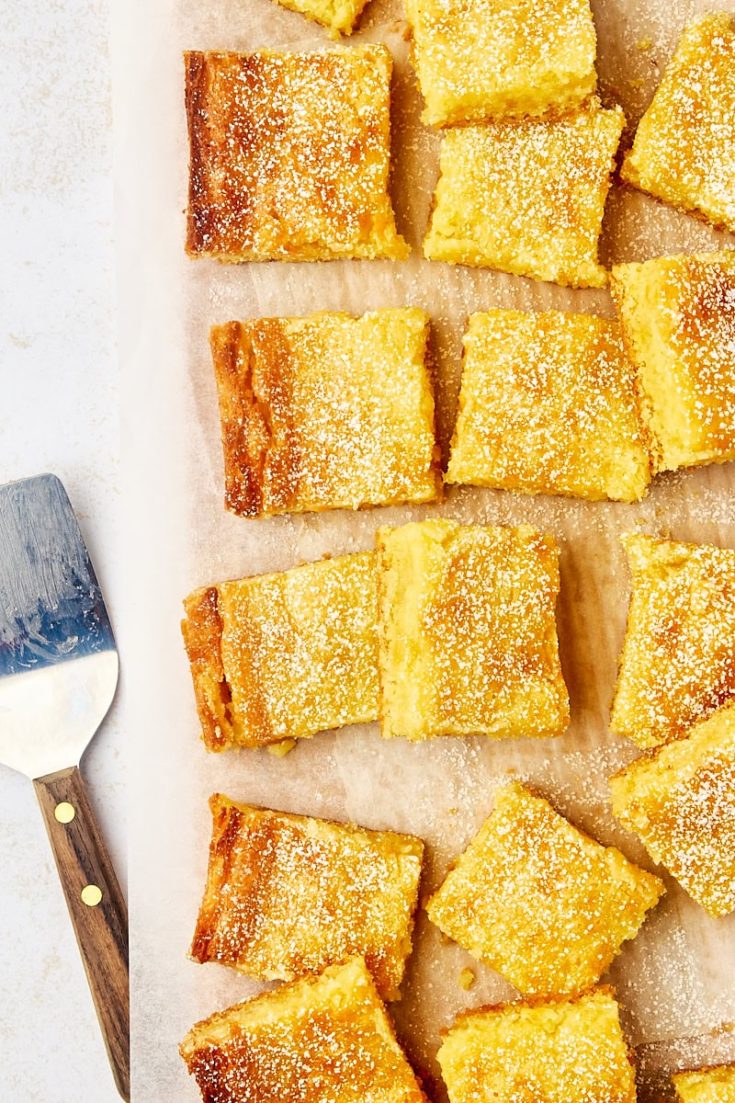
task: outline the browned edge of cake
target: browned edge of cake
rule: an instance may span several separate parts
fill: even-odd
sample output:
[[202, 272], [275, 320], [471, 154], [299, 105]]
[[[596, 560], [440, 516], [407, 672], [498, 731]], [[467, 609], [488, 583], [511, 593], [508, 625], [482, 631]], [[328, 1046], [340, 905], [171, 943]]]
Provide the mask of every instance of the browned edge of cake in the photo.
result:
[[195, 590], [184, 602], [186, 615], [180, 625], [191, 668], [196, 702], [204, 744], [209, 751], [220, 752], [237, 742], [231, 707], [231, 692], [223, 666], [221, 648], [223, 627], [218, 608], [218, 590], [215, 585]]

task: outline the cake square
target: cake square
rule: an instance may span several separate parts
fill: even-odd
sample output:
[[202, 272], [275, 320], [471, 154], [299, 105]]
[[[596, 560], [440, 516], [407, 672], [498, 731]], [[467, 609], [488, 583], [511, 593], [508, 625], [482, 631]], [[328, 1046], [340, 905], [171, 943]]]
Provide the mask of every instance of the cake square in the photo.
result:
[[293, 11], [300, 13], [327, 28], [331, 37], [337, 38], [341, 35], [351, 34], [367, 0], [277, 0], [281, 5]]
[[605, 847], [575, 828], [545, 800], [515, 781], [498, 790], [493, 811], [425, 907], [431, 921], [467, 951], [501, 973], [524, 995], [568, 995], [595, 985], [626, 941], [635, 937], [648, 911], [665, 891], [661, 880], [631, 864], [615, 847]]
[[634, 371], [625, 355], [617, 324], [595, 315], [554, 311], [529, 313], [518, 310], [495, 310], [471, 315], [464, 339], [464, 358], [458, 417], [445, 481], [533, 493], [562, 494], [591, 499], [639, 500], [645, 494], [650, 478], [650, 466]]
[[554, 610], [559, 589], [558, 548], [552, 537], [539, 534], [526, 525], [517, 528], [465, 526], [449, 520], [435, 519], [378, 531], [380, 706], [383, 736], [420, 740], [439, 735], [485, 734], [497, 737], [558, 735], [569, 722], [569, 700], [560, 667]]
[[620, 313], [624, 337], [630, 357], [637, 367], [642, 393], [642, 408], [655, 441], [655, 462], [660, 471], [735, 459], [735, 250], [696, 255], [667, 257], [613, 267], [610, 285]]
[[487, 0], [405, 0], [406, 11], [413, 35], [413, 59], [425, 104], [422, 120], [427, 124], [442, 125], [510, 116], [539, 115], [551, 110], [562, 113], [578, 106], [595, 90], [596, 37], [589, 0], [493, 0], [489, 5]]
[[443, 135], [440, 157], [440, 173], [429, 230], [423, 246], [427, 259], [492, 268], [572, 287], [602, 287], [608, 276], [598, 261], [598, 241], [616, 151], [624, 123], [621, 109], [603, 110], [595, 99], [585, 106], [558, 119], [526, 119], [455, 128]]
[[198, 1085], [205, 1103], [275, 1103], [426, 1103], [426, 1099], [396, 1039], [392, 1025], [363, 960], [356, 958], [344, 965], [329, 967], [316, 979], [302, 979], [235, 1006], [195, 1025], [180, 1046], [181, 1055]]
[[360, 553], [313, 562], [287, 571], [220, 583], [194, 591], [186, 600], [182, 630], [191, 668], [205, 748], [216, 751], [238, 746], [257, 747], [310, 736], [320, 731], [377, 719], [378, 692], [376, 620], [377, 582], [374, 553]]
[[233, 513], [248, 516], [436, 500], [441, 488], [435, 433], [432, 383], [426, 362], [429, 318], [421, 309], [382, 309], [357, 318], [347, 314], [324, 312], [298, 318], [265, 318], [213, 327], [211, 345], [219, 396], [225, 469], [225, 504]]
[[610, 988], [602, 987], [570, 1000], [524, 1001], [480, 1009], [460, 1015], [445, 1036], [438, 1057], [451, 1103], [518, 1103], [522, 1100], [545, 1103], [636, 1103], [635, 1076], [619, 1021], [618, 1007]]
[[683, 1071], [673, 1075], [672, 1079], [679, 1098], [683, 1103], [735, 1103], [735, 1065], [726, 1066], [722, 1065], [704, 1069]]
[[352, 825], [253, 807], [216, 794], [210, 799], [213, 827], [206, 887], [191, 949], [193, 961], [223, 963], [262, 980], [293, 980], [362, 955], [383, 999], [398, 1000], [406, 960], [411, 951], [413, 919], [418, 893], [424, 846], [418, 838], [389, 831], [372, 831]]
[[631, 150], [624, 160], [621, 172], [623, 180], [678, 208], [698, 214], [715, 226], [735, 231], [735, 20], [725, 12], [710, 14], [690, 24], [685, 30], [648, 109], [640, 121]]
[[611, 779], [613, 811], [620, 821], [640, 838], [653, 860], [664, 865], [694, 900], [717, 918], [735, 910], [735, 705], [729, 705], [693, 727], [688, 735], [641, 757]]
[[309, 261], [342, 258], [404, 258], [410, 250], [397, 232], [387, 187], [389, 175], [391, 54], [384, 46], [371, 45], [317, 53], [281, 53], [267, 49], [250, 54], [190, 51], [186, 55], [186, 102], [190, 147], [189, 201], [186, 249], [191, 257], [205, 256], [231, 262], [275, 260]]
[[610, 727], [617, 734], [626, 736], [645, 749], [682, 737], [692, 725], [703, 719], [735, 697], [735, 551], [710, 546], [678, 543], [639, 534], [630, 534], [622, 538], [631, 571], [632, 591]]

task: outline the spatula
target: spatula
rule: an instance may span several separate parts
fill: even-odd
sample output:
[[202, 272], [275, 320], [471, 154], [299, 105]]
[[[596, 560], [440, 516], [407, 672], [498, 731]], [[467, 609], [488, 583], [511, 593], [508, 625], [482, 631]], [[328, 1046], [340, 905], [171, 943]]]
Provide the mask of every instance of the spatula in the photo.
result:
[[43, 815], [118, 1089], [122, 1097], [129, 1101], [129, 1012], [127, 918], [125, 902], [91, 808], [79, 769], [80, 759], [111, 705], [118, 680], [118, 657], [107, 610], [77, 522], [62, 483], [54, 475], [43, 475], [0, 486], [0, 761], [32, 778]]

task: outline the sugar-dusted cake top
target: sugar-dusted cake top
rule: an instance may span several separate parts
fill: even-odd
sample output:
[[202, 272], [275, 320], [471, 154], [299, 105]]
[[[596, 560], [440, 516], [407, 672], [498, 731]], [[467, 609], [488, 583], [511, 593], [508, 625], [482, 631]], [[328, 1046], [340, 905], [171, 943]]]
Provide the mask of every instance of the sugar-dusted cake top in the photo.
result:
[[361, 553], [318, 561], [283, 572], [226, 582], [194, 591], [186, 600], [182, 629], [191, 667], [204, 742], [209, 750], [216, 751], [238, 746], [260, 746], [308, 736], [330, 728], [377, 719], [377, 634], [376, 630], [377, 582], [374, 553]]
[[735, 911], [735, 705], [729, 704], [691, 728], [686, 736], [641, 757], [611, 779], [613, 810], [622, 823], [639, 836], [654, 860], [663, 864], [694, 899], [716, 917]]
[[600, 987], [576, 998], [550, 1001], [532, 1000], [483, 1008], [460, 1015], [446, 1034], [438, 1056], [451, 1103], [518, 1103], [520, 1099], [543, 1103], [636, 1103], [635, 1077], [619, 1022], [618, 1006], [610, 989]]
[[394, 1035], [391, 1024], [364, 962], [359, 957], [341, 966], [328, 967], [319, 977], [297, 981], [235, 1006], [195, 1025], [180, 1046], [181, 1056], [198, 1084], [205, 1103], [275, 1103], [426, 1103], [426, 1099]]
[[625, 158], [622, 169], [623, 179], [673, 206], [697, 213], [715, 225], [735, 231], [735, 20], [729, 13], [719, 12], [701, 17], [686, 28], [650, 105], [639, 124], [632, 149]]
[[604, 847], [569, 823], [546, 800], [516, 781], [496, 792], [494, 810], [426, 905], [429, 918], [448, 936], [505, 976], [524, 995], [562, 995], [581, 991], [597, 983], [627, 939], [634, 938], [646, 915], [665, 890], [660, 879], [630, 863], [615, 847]]
[[441, 518], [378, 530], [380, 691], [383, 734], [418, 740], [437, 735], [487, 734], [494, 737], [553, 736], [564, 730], [569, 720], [568, 696], [560, 668], [554, 609], [559, 588], [558, 547], [553, 539], [526, 526], [511, 528], [460, 524]]
[[191, 256], [208, 256], [227, 261], [287, 260], [324, 260], [342, 257], [404, 257], [409, 249], [397, 233], [387, 188], [389, 171], [391, 54], [384, 46], [368, 45], [318, 53], [282, 53], [265, 49], [252, 54], [192, 51], [186, 54], [186, 99], [190, 144], [190, 170], [187, 250]]
[[370, 831], [353, 825], [252, 807], [216, 793], [210, 800], [213, 827], [207, 883], [190, 952], [198, 962], [221, 962], [264, 980], [291, 980], [362, 955], [384, 999], [397, 999], [409, 950], [423, 856], [423, 843], [415, 837], [388, 831]]
[[671, 256], [615, 266], [611, 274], [611, 288], [619, 308], [626, 346], [637, 370], [643, 396], [642, 409], [652, 433], [655, 463], [661, 471], [735, 459], [735, 249], [702, 254]]
[[642, 424], [635, 373], [624, 352], [618, 324], [596, 315], [551, 311], [496, 310], [471, 315], [464, 341], [464, 359], [458, 415], [447, 473], [447, 482], [475, 484], [518, 491], [572, 495], [592, 499], [640, 500], [651, 478], [646, 433]]
[[595, 90], [596, 37], [589, 0], [406, 0], [405, 8], [413, 32], [413, 58], [425, 103], [424, 122], [441, 125], [508, 116], [536, 115], [550, 111], [563, 112], [576, 107]]
[[691, 726], [735, 698], [735, 550], [667, 541], [640, 534], [623, 536], [632, 578], [632, 587], [627, 626], [611, 720], [612, 730], [647, 749], [683, 736]]
[[440, 155], [440, 177], [436, 189], [434, 209], [424, 248], [426, 258], [490, 268], [573, 287], [604, 286], [608, 277], [598, 261], [598, 242], [615, 155], [625, 119], [620, 108], [603, 109], [595, 98], [561, 118], [525, 119], [454, 128], [444, 133]]
[[418, 308], [388, 308], [356, 317], [340, 312], [322, 312], [295, 318], [263, 318], [213, 327], [211, 345], [219, 396], [225, 469], [225, 502], [230, 511], [247, 516], [434, 500], [442, 490], [434, 430], [434, 400], [427, 362], [428, 316]]

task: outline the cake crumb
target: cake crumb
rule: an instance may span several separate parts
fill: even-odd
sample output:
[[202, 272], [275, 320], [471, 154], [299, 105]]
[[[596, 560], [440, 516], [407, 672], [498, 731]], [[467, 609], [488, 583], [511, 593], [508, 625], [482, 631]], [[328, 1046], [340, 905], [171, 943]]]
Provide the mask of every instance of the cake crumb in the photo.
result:
[[466, 991], [469, 991], [474, 986], [476, 978], [474, 971], [471, 968], [467, 967], [461, 970], [458, 977], [460, 987]]
[[269, 754], [275, 757], [282, 758], [291, 752], [296, 745], [296, 741], [293, 739], [287, 739], [277, 743], [268, 745], [267, 750]]

